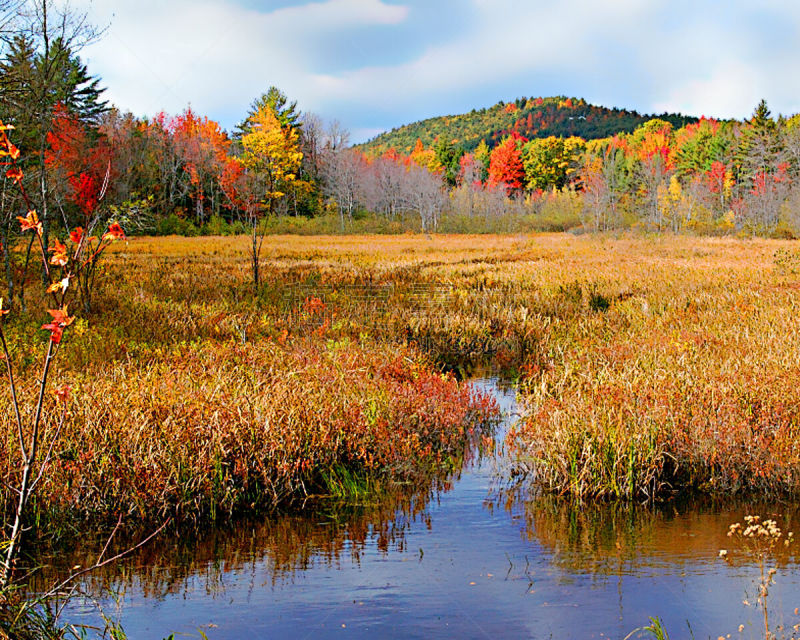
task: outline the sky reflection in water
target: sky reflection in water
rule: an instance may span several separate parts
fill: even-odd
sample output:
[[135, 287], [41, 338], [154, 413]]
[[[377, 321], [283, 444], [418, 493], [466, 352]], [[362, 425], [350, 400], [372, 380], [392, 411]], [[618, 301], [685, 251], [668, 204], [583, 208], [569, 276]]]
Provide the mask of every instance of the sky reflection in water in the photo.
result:
[[[779, 505], [698, 502], [635, 509], [612, 505], [575, 507], [550, 497], [537, 498], [496, 486], [502, 461], [490, 457], [470, 463], [460, 476], [429, 492], [413, 494], [406, 487], [379, 504], [329, 505], [312, 516], [289, 515], [218, 531], [200, 540], [160, 541], [111, 573], [95, 576], [88, 588], [98, 594], [110, 586], [120, 592], [120, 610], [106, 597], [106, 612], [118, 617], [130, 638], [162, 638], [172, 632], [198, 637], [200, 628], [213, 640], [240, 638], [422, 638], [445, 637], [621, 638], [653, 616], [661, 616], [673, 637], [688, 637], [687, 620], [697, 639], [736, 633], [737, 625], [753, 623], [752, 635], [758, 637], [759, 613], [741, 603], [746, 596], [754, 600], [756, 567], [731, 549], [726, 527], [748, 513], [780, 513], [788, 519], [787, 529], [800, 532], [795, 509]], [[770, 600], [781, 613], [773, 618], [790, 625], [800, 621], [792, 612], [800, 603], [800, 581], [792, 555], [778, 558], [779, 573]], [[476, 383], [495, 393], [512, 420], [516, 409], [513, 392], [490, 379]], [[87, 605], [73, 608], [67, 617], [76, 623], [97, 621], [95, 611]], [[717, 558], [720, 548], [730, 549], [730, 563]], [[60, 563], [83, 563], [81, 551]]]

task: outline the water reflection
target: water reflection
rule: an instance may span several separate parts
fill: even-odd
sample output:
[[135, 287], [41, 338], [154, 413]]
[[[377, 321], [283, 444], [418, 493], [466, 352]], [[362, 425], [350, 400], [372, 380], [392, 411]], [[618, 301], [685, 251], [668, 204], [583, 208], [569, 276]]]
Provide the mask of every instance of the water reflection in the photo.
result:
[[[117, 591], [135, 586], [146, 597], [160, 597], [184, 591], [190, 581], [195, 584], [202, 579], [209, 594], [224, 593], [225, 574], [258, 571], [273, 585], [291, 582], [295, 575], [315, 568], [335, 569], [346, 563], [358, 566], [368, 548], [381, 554], [402, 553], [406, 550], [405, 534], [412, 526], [430, 529], [432, 525], [428, 504], [452, 489], [455, 478], [432, 480], [429, 486], [421, 488], [397, 483], [387, 486], [377, 498], [355, 502], [322, 500], [308, 505], [304, 511], [274, 515], [263, 519], [243, 521], [202, 534], [185, 533], [145, 546], [115, 565], [106, 566], [87, 577], [84, 587], [95, 596], [109, 590]], [[76, 565], [87, 566], [93, 562], [104, 541], [90, 536], [81, 540], [67, 553], [60, 553], [47, 558], [32, 587], [37, 588], [52, 582]], [[108, 555], [125, 548], [129, 541], [120, 541]]]
[[[775, 519], [785, 532], [794, 531], [800, 533], [800, 512], [796, 504], [731, 498], [717, 499], [703, 496], [653, 505], [634, 505], [623, 503], [585, 504], [547, 495], [531, 496], [526, 489], [517, 487], [511, 490], [495, 491], [488, 501], [494, 509], [501, 508], [521, 525], [524, 537], [540, 545], [551, 554], [553, 563], [571, 572], [606, 573], [635, 572], [639, 575], [657, 573], [666, 567], [702, 573], [708, 571], [708, 566], [718, 564], [718, 550], [730, 548], [733, 542], [727, 535], [729, 524], [743, 521], [746, 514], [757, 514]], [[776, 561], [780, 564], [791, 562], [798, 549], [781, 547], [776, 552]], [[746, 559], [743, 554], [732, 553], [729, 561], [742, 564]]]
[[[200, 628], [213, 640], [271, 637], [446, 638], [454, 637], [621, 638], [653, 616], [662, 616], [674, 638], [689, 637], [687, 621], [697, 639], [735, 633], [739, 624], [754, 620], [754, 612], [741, 604], [753, 588], [754, 566], [749, 558], [732, 553], [730, 562], [718, 559], [718, 550], [730, 546], [726, 527], [747, 513], [780, 514], [788, 529], [800, 532], [797, 508], [791, 505], [698, 500], [646, 508], [621, 505], [580, 505], [496, 483], [508, 475], [500, 447], [497, 454], [470, 458], [461, 473], [427, 487], [395, 486], [380, 499], [355, 504], [320, 502], [314, 510], [239, 524], [198, 537], [159, 541], [116, 568], [92, 577], [85, 587], [101, 600], [111, 589], [121, 593], [119, 618], [131, 638], [160, 638], [174, 632], [198, 636]], [[788, 625], [797, 622], [791, 612], [800, 602], [800, 577], [795, 576], [792, 551], [778, 558], [780, 569], [773, 600]], [[513, 390], [492, 380], [478, 383], [494, 393], [512, 421], [516, 406]], [[49, 572], [87, 562], [98, 546], [88, 542], [84, 548], [60, 557]], [[93, 608], [75, 607], [68, 613], [73, 621], [97, 622]]]

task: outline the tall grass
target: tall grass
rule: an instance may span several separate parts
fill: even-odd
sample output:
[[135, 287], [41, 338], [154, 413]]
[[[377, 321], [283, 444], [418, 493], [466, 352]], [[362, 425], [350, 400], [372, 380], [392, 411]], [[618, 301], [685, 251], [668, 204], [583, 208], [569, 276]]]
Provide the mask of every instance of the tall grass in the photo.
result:
[[47, 480], [41, 486], [37, 508], [49, 515], [102, 518], [116, 513], [140, 521], [174, 516], [184, 520], [214, 519], [245, 510], [268, 509], [319, 493], [341, 493], [364, 474], [405, 479], [426, 470], [435, 470], [462, 453], [470, 433], [495, 411], [490, 401], [450, 378], [434, 372], [414, 351], [350, 344], [346, 349], [300, 340], [283, 346], [275, 341], [246, 344], [233, 342], [178, 344], [148, 359], [123, 360], [69, 376], [73, 391], [83, 401], [72, 405], [60, 449]]
[[[798, 395], [795, 382], [800, 372], [800, 327], [797, 320], [800, 252], [792, 241], [633, 235], [519, 235], [270, 237], [265, 246], [267, 281], [259, 299], [252, 303], [235, 285], [247, 278], [241, 238], [141, 239], [119, 248], [118, 262], [143, 276], [107, 298], [106, 318], [124, 326], [136, 306], [146, 309], [164, 333], [142, 337], [141, 344], [199, 339], [279, 337], [283, 329], [310, 333], [328, 321], [324, 339], [345, 343], [365, 336], [387, 345], [413, 343], [449, 366], [486, 357], [520, 378], [528, 414], [512, 436], [521, 469], [555, 492], [587, 497], [657, 497], [689, 489], [725, 493], [748, 491], [796, 492], [798, 487]], [[287, 309], [300, 307], [308, 296], [317, 296], [327, 305], [324, 315], [290, 314], [294, 326], [286, 325]]]
[[[137, 517], [159, 517], [172, 511], [187, 519], [214, 517], [319, 493], [360, 492], [364, 473], [405, 475], [418, 467], [445, 465], [458, 457], [467, 432], [490, 408], [461, 385], [438, 374], [434, 362], [454, 366], [487, 358], [519, 377], [527, 414], [510, 437], [520, 470], [554, 492], [584, 497], [656, 497], [687, 490], [797, 492], [800, 466], [798, 431], [800, 328], [796, 316], [800, 278], [793, 267], [800, 252], [788, 241], [633, 236], [545, 234], [492, 236], [268, 236], [265, 245], [265, 282], [255, 297], [249, 282], [246, 239], [240, 237], [138, 238], [116, 248], [106, 265], [113, 286], [99, 291], [82, 340], [64, 351], [63, 375], [71, 381], [75, 402], [54, 478], [37, 508], [94, 517], [119, 510]], [[34, 344], [39, 338], [12, 324], [16, 344]], [[23, 346], [11, 355], [23, 369], [33, 353]]]

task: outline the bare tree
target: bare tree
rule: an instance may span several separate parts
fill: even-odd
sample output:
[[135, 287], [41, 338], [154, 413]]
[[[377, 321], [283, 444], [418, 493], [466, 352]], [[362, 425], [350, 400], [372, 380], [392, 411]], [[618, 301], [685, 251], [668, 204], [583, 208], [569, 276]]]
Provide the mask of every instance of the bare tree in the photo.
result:
[[609, 146], [602, 155], [587, 159], [581, 171], [580, 178], [583, 189], [583, 205], [581, 213], [581, 217], [583, 225], [595, 231], [606, 230], [615, 226], [620, 220], [619, 202], [621, 189], [620, 176], [623, 161], [621, 152]]
[[752, 180], [752, 186], [744, 192], [743, 196], [739, 201], [739, 214], [737, 218], [739, 222], [739, 227], [747, 227], [749, 231], [769, 234], [775, 231], [779, 223], [783, 208], [790, 195], [791, 187], [791, 180], [784, 170], [777, 170], [771, 173], [764, 171], [756, 174]]
[[363, 155], [358, 151], [351, 149], [337, 150], [331, 147], [325, 151], [322, 167], [322, 173], [324, 181], [323, 192], [336, 206], [339, 212], [342, 231], [344, 229], [345, 215], [350, 219], [362, 196], [367, 165]]
[[322, 157], [326, 135], [322, 120], [319, 116], [313, 113], [303, 113], [301, 116], [301, 123], [299, 141], [301, 150], [303, 154], [302, 169], [304, 173], [314, 181], [319, 180], [321, 171]]
[[436, 230], [445, 201], [444, 185], [442, 177], [427, 170], [411, 162], [406, 174], [405, 187], [405, 201], [409, 209], [417, 212], [420, 217], [423, 232]]
[[460, 170], [457, 180], [459, 193], [466, 196], [467, 206], [467, 212], [470, 218], [473, 216], [475, 205], [475, 191], [481, 188], [480, 178], [481, 176], [481, 165], [473, 154], [465, 154], [462, 158], [460, 164]]
[[8, 36], [14, 32], [15, 22], [18, 15], [19, 9], [23, 3], [23, 0], [0, 0], [0, 53], [2, 50], [2, 46]]
[[396, 219], [403, 207], [403, 183], [406, 178], [406, 169], [402, 163], [388, 157], [379, 157], [372, 164], [372, 181], [374, 194], [373, 198], [374, 208], [391, 220]]
[[324, 146], [331, 151], [338, 151], [344, 149], [349, 145], [350, 135], [349, 131], [337, 120], [333, 119], [329, 124], [325, 135]]

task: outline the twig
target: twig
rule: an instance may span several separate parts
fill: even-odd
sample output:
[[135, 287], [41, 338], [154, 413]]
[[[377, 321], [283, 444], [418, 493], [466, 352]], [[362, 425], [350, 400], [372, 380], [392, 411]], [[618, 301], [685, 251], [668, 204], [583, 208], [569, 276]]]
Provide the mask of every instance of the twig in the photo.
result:
[[[90, 567], [83, 569], [72, 574], [54, 587], [49, 591], [42, 595], [40, 599], [46, 599], [55, 595], [66, 586], [80, 577], [123, 558], [142, 547], [159, 534], [169, 523], [172, 519], [167, 519], [161, 526], [134, 546], [129, 548], [122, 552], [104, 560], [96, 563]], [[116, 528], [112, 535], [116, 532]]]

